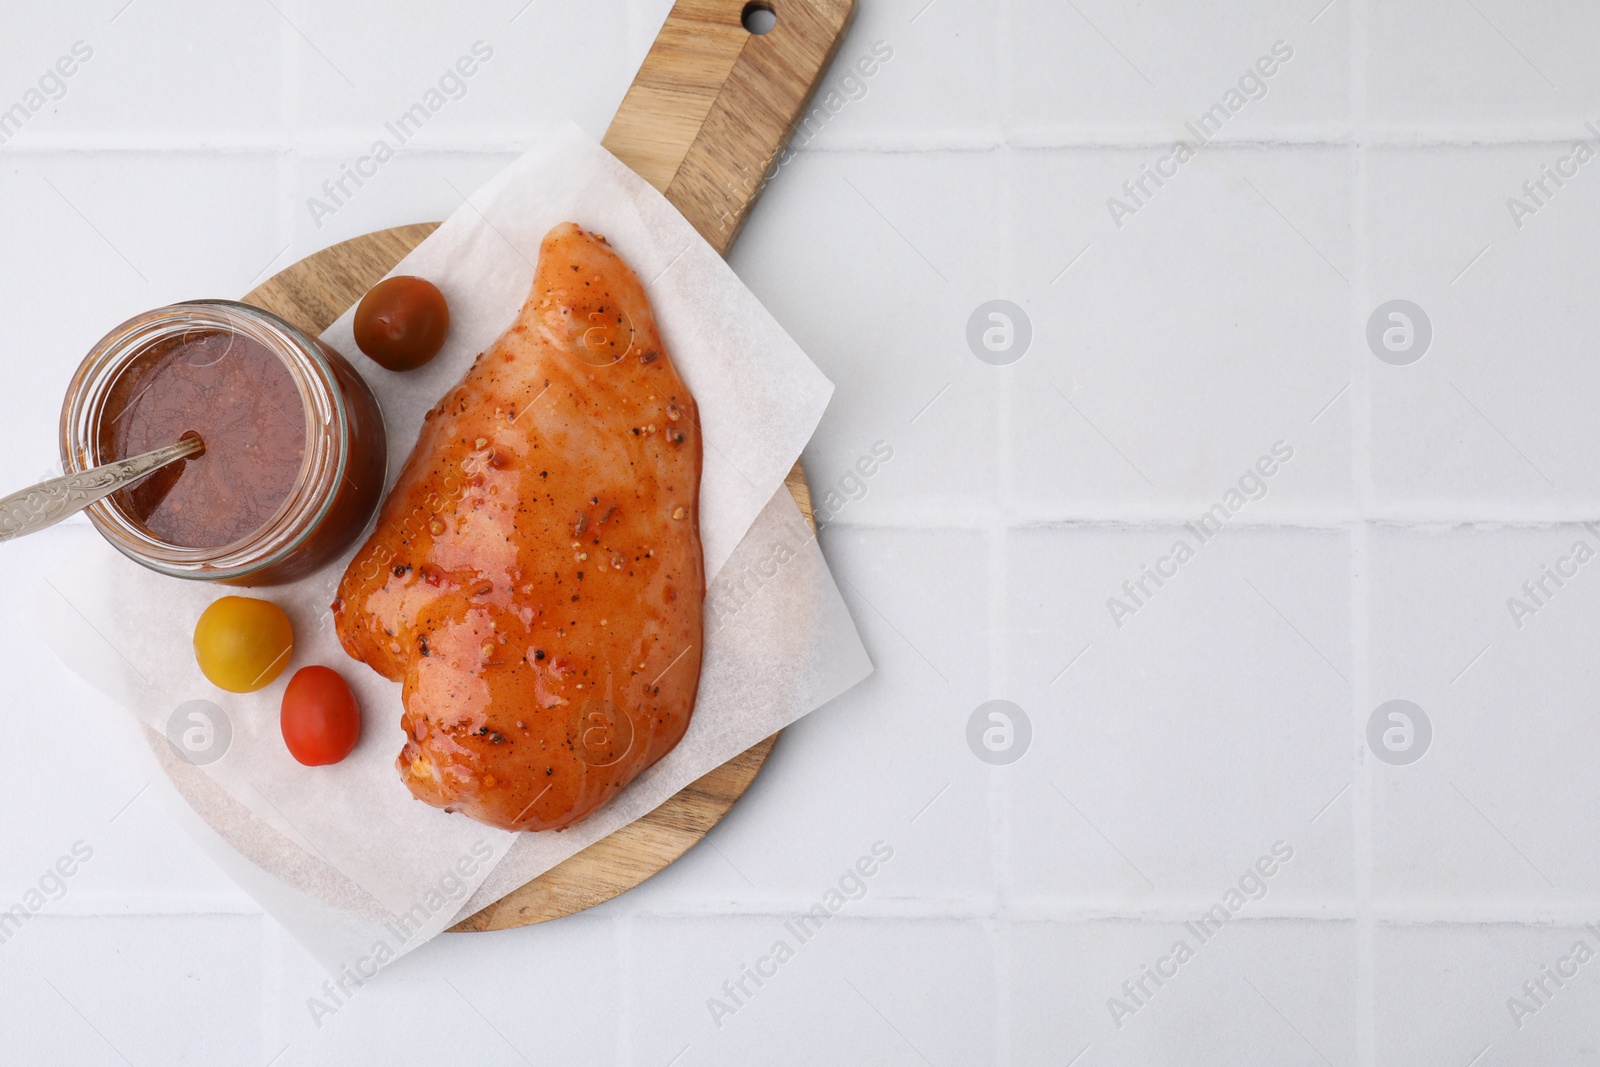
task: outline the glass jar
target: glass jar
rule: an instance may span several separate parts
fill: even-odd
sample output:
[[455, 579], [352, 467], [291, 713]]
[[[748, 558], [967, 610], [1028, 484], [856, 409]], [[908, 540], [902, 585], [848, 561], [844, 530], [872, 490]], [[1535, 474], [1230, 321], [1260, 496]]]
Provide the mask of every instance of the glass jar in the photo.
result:
[[[299, 471], [278, 510], [258, 528], [217, 547], [186, 547], [158, 537], [132, 508], [125, 490], [88, 507], [87, 514], [100, 533], [119, 551], [148, 568], [173, 577], [248, 586], [279, 584], [303, 577], [338, 558], [365, 529], [381, 498], [387, 467], [387, 444], [381, 409], [367, 384], [339, 353], [266, 310], [229, 300], [200, 300], [163, 307], [132, 318], [104, 337], [81, 363], [68, 388], [60, 420], [60, 446], [64, 471], [76, 472], [119, 459], [111, 427], [142, 394], [129, 398], [129, 385], [158, 352], [192, 338], [217, 336], [240, 337], [275, 356], [287, 370], [303, 407], [305, 442]], [[161, 387], [152, 374], [150, 390]]]

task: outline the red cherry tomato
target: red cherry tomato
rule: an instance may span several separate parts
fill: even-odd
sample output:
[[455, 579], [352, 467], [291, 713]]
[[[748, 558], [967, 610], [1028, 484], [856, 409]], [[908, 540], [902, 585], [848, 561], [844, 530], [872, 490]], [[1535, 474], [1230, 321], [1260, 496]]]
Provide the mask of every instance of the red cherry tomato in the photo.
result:
[[412, 276], [398, 276], [383, 281], [368, 292], [359, 304], [353, 324], [354, 337], [360, 350], [385, 368], [394, 371], [413, 370], [429, 362], [441, 349], [449, 329], [450, 319], [447, 302], [438, 288], [427, 280]]
[[297, 672], [286, 687], [281, 706], [280, 725], [287, 748], [297, 761], [308, 766], [328, 765], [340, 762], [354, 750], [360, 737], [361, 717], [355, 698], [346, 682], [335, 670], [321, 666], [308, 666]]

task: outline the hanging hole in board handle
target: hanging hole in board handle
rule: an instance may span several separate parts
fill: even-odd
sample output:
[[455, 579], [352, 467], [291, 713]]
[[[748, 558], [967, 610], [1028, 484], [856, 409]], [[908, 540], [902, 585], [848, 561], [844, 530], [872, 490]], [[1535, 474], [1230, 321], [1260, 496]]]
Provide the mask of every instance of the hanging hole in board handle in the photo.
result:
[[769, 0], [752, 0], [743, 8], [742, 25], [753, 35], [766, 35], [776, 26], [777, 17]]

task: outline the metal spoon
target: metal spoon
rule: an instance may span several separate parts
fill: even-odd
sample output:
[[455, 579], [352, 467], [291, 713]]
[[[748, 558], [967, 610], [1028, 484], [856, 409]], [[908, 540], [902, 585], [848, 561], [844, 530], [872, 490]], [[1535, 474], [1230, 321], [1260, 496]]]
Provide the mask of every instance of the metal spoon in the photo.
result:
[[0, 499], [0, 543], [30, 534], [48, 527], [160, 469], [203, 450], [204, 444], [197, 435], [160, 449], [47, 481]]

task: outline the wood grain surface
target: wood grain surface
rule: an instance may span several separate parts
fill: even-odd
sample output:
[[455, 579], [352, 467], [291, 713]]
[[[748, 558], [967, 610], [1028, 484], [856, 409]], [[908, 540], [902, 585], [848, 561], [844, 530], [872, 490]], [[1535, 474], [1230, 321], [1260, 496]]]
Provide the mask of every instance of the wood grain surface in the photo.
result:
[[[854, 17], [854, 0], [678, 0], [640, 69], [602, 143], [665, 195], [719, 252], [727, 254], [777, 159], [786, 146]], [[770, 33], [755, 36], [744, 29], [741, 16], [748, 6], [773, 11], [777, 21]]]
[[[757, 0], [756, 4], [778, 17], [771, 32], [754, 36], [742, 26], [747, 0], [678, 0], [604, 138], [605, 146], [662, 192], [719, 252], [726, 254], [743, 225], [772, 165], [785, 147], [854, 16], [854, 0]], [[777, 739], [774, 735], [697, 780], [649, 814], [592, 845], [453, 928], [456, 932], [505, 929], [547, 921], [595, 906], [643, 882], [679, 857], [716, 825], [754, 780]], [[244, 297], [313, 335], [320, 334], [440, 224], [423, 223], [367, 234], [320, 251], [267, 280]], [[785, 482], [809, 524], [815, 525], [805, 473], [798, 462]]]

